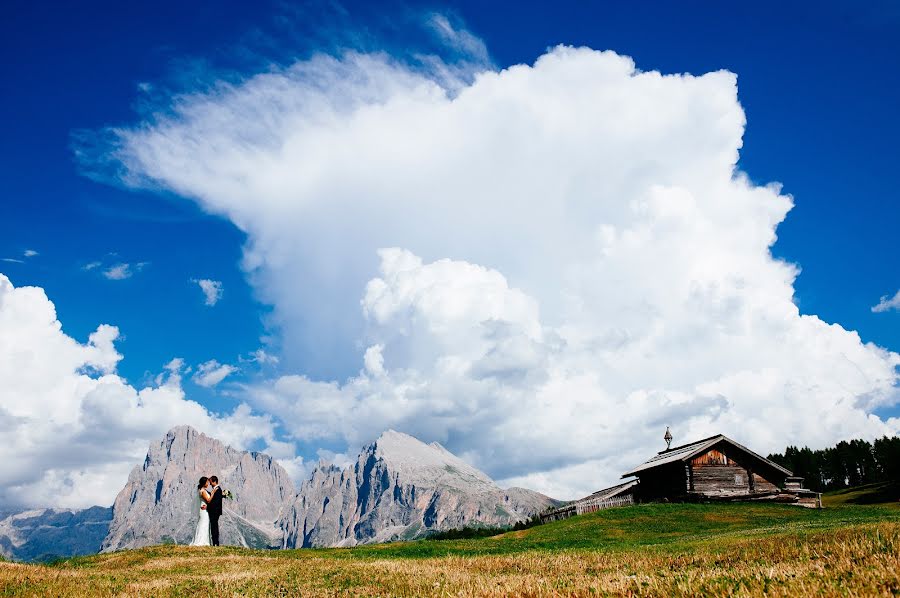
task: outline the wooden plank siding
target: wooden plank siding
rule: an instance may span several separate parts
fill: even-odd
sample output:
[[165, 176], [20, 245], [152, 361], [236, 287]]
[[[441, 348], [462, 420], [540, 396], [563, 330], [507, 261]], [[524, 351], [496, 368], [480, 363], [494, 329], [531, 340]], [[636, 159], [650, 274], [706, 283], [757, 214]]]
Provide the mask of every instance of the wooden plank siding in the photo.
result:
[[719, 465], [727, 466], [734, 463], [729, 461], [729, 459], [726, 454], [715, 449], [711, 449], [705, 453], [693, 458], [692, 461], [692, 466]]
[[693, 458], [688, 465], [688, 474], [690, 482], [690, 492], [704, 496], [719, 497], [775, 493], [779, 491], [778, 487], [762, 475], [725, 452], [716, 448], [712, 448], [704, 453]]
[[711, 496], [738, 495], [748, 494], [751, 492], [748, 471], [742, 467], [735, 465], [692, 465], [693, 492], [704, 495]]
[[757, 493], [774, 493], [779, 491], [779, 489], [776, 485], [769, 481], [757, 472], [753, 472], [754, 490]]

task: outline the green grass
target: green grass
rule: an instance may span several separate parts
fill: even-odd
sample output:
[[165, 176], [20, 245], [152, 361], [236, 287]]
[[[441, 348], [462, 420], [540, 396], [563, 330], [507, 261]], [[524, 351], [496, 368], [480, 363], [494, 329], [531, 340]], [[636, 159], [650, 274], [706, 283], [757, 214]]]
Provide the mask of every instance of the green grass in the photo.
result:
[[900, 506], [900, 484], [875, 483], [862, 486], [829, 492], [823, 495], [824, 505], [832, 507], [853, 504], [865, 505], [884, 504]]
[[684, 542], [692, 542], [740, 533], [764, 535], [781, 532], [839, 528], [847, 525], [889, 520], [900, 522], [900, 509], [889, 505], [845, 506], [816, 510], [787, 505], [729, 503], [725, 504], [651, 504], [614, 508], [487, 538], [456, 540], [434, 540], [361, 546], [350, 549], [326, 549], [319, 552], [332, 558], [421, 558], [468, 555], [501, 555], [534, 550], [622, 550]]
[[[277, 551], [252, 551], [231, 546], [222, 551], [244, 553], [253, 552], [274, 558], [306, 558], [310, 556], [334, 559], [382, 559], [386, 558], [415, 559], [454, 556], [506, 555], [529, 551], [590, 550], [611, 551], [682, 544], [738, 536], [764, 536], [787, 533], [803, 534], [810, 531], [836, 529], [851, 525], [887, 521], [900, 522], [900, 507], [892, 505], [850, 505], [844, 504], [819, 510], [786, 505], [761, 503], [724, 503], [720, 504], [648, 504], [614, 508], [486, 538], [450, 540], [424, 540], [367, 545], [350, 548], [312, 549]], [[99, 558], [95, 555], [68, 559], [69, 566], [88, 567]]]
[[[850, 525], [884, 521], [900, 521], [900, 503], [868, 504], [852, 504], [882, 495], [879, 484], [854, 489], [838, 491], [822, 496], [826, 508], [820, 510], [773, 503], [646, 504], [608, 509], [518, 531], [513, 531], [486, 538], [443, 540], [429, 539], [331, 549], [305, 549], [301, 551], [265, 551], [261, 554], [283, 558], [312, 555], [328, 558], [404, 558], [409, 559], [454, 556], [502, 555], [528, 551], [585, 550], [621, 550], [707, 540], [736, 535], [766, 535], [776, 533], [834, 529]], [[90, 566], [96, 555], [71, 558], [72, 566]], [[224, 550], [249, 551], [239, 548], [225, 548]]]
[[163, 546], [69, 559], [49, 566], [0, 564], [0, 595], [186, 595], [211, 589], [223, 595], [426, 595], [430, 594], [497, 595], [722, 595], [900, 595], [900, 503], [854, 504], [877, 499], [883, 489], [873, 487], [826, 495], [823, 511], [766, 503], [724, 504], [650, 504], [616, 508], [485, 538], [402, 542], [342, 549], [252, 550], [230, 547], [214, 549]]

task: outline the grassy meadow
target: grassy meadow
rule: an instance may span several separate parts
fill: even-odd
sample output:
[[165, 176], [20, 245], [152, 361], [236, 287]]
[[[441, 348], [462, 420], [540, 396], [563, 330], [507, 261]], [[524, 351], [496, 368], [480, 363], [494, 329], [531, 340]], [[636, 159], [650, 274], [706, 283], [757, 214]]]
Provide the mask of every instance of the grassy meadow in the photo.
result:
[[899, 503], [863, 504], [878, 488], [844, 492], [826, 497], [827, 508], [819, 511], [775, 504], [659, 504], [617, 508], [493, 537], [467, 540], [428, 540], [340, 549], [262, 551], [165, 546], [71, 559], [48, 565], [0, 563], [0, 595], [13, 596], [182, 596], [211, 591], [220, 596], [296, 596], [319, 595], [401, 596], [696, 596], [766, 595], [771, 596], [900, 596], [900, 507]]

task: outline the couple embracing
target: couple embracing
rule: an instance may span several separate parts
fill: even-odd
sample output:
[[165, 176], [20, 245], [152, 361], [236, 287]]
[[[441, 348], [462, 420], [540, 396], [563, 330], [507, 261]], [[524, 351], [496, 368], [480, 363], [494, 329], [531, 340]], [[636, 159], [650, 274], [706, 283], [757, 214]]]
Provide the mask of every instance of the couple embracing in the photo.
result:
[[190, 546], [219, 546], [219, 519], [222, 514], [223, 491], [219, 485], [217, 476], [213, 475], [208, 478], [204, 476], [200, 478], [197, 490], [200, 502], [200, 511], [194, 538]]

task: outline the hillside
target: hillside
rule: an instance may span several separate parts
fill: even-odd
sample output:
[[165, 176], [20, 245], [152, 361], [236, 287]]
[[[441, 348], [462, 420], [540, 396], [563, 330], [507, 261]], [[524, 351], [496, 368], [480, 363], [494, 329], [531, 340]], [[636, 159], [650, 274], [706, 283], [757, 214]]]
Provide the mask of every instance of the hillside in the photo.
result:
[[613, 509], [485, 539], [449, 541], [427, 540], [339, 549], [256, 551], [236, 548], [206, 549], [166, 546], [78, 558], [51, 566], [0, 563], [0, 594], [83, 595], [86, 582], [96, 596], [125, 592], [134, 595], [189, 594], [202, 587], [224, 595], [431, 595], [543, 595], [607, 593], [613, 595], [759, 595], [765, 591], [771, 596], [807, 594], [896, 595], [900, 590], [900, 509], [897, 505], [844, 505], [818, 511], [773, 504], [688, 505], [658, 504]]
[[897, 484], [879, 483], [874, 483], [828, 492], [823, 495], [823, 504], [828, 507], [856, 504], [860, 505], [883, 504], [900, 504], [900, 488]]

